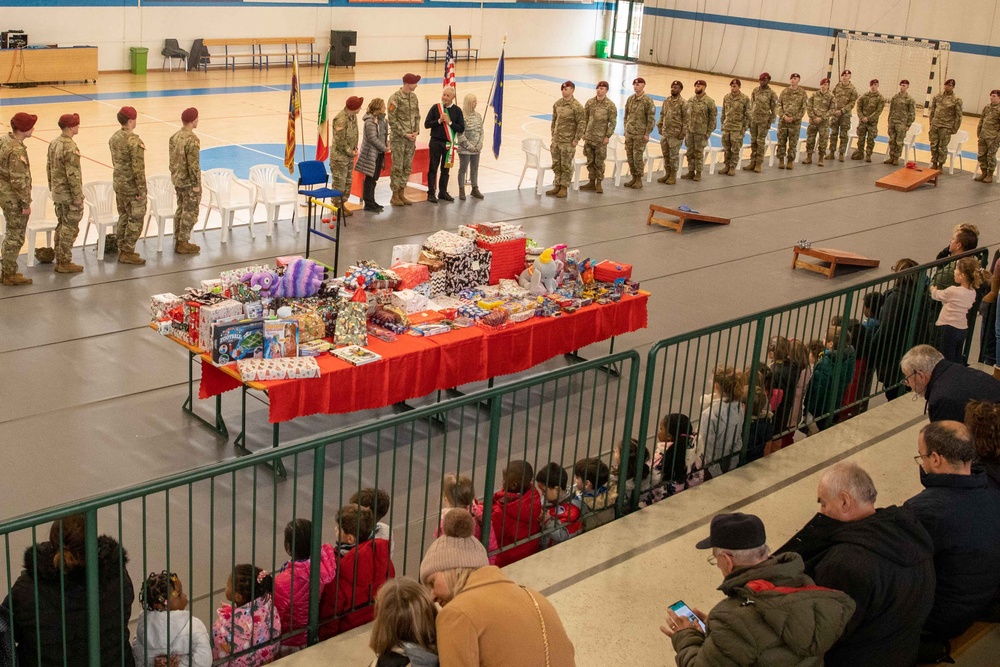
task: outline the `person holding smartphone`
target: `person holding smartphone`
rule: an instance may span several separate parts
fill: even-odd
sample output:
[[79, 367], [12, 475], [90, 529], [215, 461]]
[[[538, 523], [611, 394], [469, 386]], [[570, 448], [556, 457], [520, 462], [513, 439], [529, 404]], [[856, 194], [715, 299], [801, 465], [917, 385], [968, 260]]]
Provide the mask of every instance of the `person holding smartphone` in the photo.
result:
[[759, 517], [747, 513], [718, 514], [712, 519], [709, 537], [697, 543], [697, 549], [712, 549], [708, 562], [723, 572], [724, 580], [720, 588], [727, 596], [707, 614], [678, 600], [667, 612], [666, 625], [659, 628], [673, 643], [678, 667], [693, 667], [697, 665], [751, 665], [764, 664], [774, 667], [797, 665], [823, 665], [823, 655], [839, 638], [855, 610], [855, 602], [843, 592], [818, 587], [805, 573], [801, 556], [793, 553], [772, 556], [766, 541], [765, 527]]

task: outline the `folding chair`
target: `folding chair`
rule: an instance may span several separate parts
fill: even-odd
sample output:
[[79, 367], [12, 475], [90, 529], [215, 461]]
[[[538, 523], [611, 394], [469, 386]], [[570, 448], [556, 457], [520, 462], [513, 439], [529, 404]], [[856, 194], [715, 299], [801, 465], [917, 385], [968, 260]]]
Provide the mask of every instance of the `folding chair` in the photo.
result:
[[[311, 246], [310, 242], [312, 233], [331, 241], [335, 244], [334, 260], [332, 269], [335, 276], [338, 272], [339, 256], [339, 240], [342, 225], [345, 225], [342, 208], [324, 202], [323, 200], [343, 197], [343, 192], [328, 187], [329, 178], [324, 161], [313, 160], [298, 163], [299, 174], [298, 185], [298, 194], [307, 197], [307, 217], [308, 223], [306, 242], [306, 258], [309, 258]], [[335, 229], [336, 235], [331, 236], [320, 230], [314, 228], [315, 211], [317, 206], [335, 211], [336, 215]]]

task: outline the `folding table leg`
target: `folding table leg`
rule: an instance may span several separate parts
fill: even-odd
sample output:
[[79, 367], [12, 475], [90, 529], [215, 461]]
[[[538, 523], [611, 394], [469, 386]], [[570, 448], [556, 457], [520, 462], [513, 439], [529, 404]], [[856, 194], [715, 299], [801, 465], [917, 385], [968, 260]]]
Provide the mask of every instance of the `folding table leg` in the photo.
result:
[[194, 379], [194, 365], [197, 354], [189, 350], [188, 377], [188, 395], [182, 406], [182, 410], [189, 415], [217, 433], [219, 435], [228, 438], [229, 433], [222, 414], [221, 407], [222, 394], [215, 396], [215, 421], [213, 423], [195, 413], [193, 409], [194, 403], [193, 389]]

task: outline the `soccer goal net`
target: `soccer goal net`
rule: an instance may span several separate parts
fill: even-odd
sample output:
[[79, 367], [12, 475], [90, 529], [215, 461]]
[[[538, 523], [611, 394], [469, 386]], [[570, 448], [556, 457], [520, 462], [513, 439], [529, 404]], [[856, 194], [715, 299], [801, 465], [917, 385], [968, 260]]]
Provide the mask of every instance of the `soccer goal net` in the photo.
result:
[[876, 79], [880, 81], [882, 94], [889, 99], [895, 94], [896, 87], [902, 78], [910, 81], [909, 92], [918, 106], [922, 105], [926, 112], [934, 95], [939, 92], [943, 81], [947, 79], [948, 58], [950, 51], [949, 43], [935, 40], [843, 30], [837, 30], [834, 35], [829, 66], [830, 81], [836, 82], [840, 71], [847, 69], [852, 70], [854, 83], [862, 94], [867, 91], [868, 80]]

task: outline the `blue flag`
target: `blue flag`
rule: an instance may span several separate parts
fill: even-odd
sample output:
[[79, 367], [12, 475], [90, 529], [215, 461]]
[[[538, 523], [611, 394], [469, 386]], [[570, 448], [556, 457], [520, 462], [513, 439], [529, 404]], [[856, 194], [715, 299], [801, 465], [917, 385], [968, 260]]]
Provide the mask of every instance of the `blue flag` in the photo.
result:
[[502, 140], [503, 91], [504, 81], [504, 50], [502, 50], [498, 63], [493, 95], [491, 102], [494, 112], [493, 151], [495, 158], [499, 158], [500, 149]]

